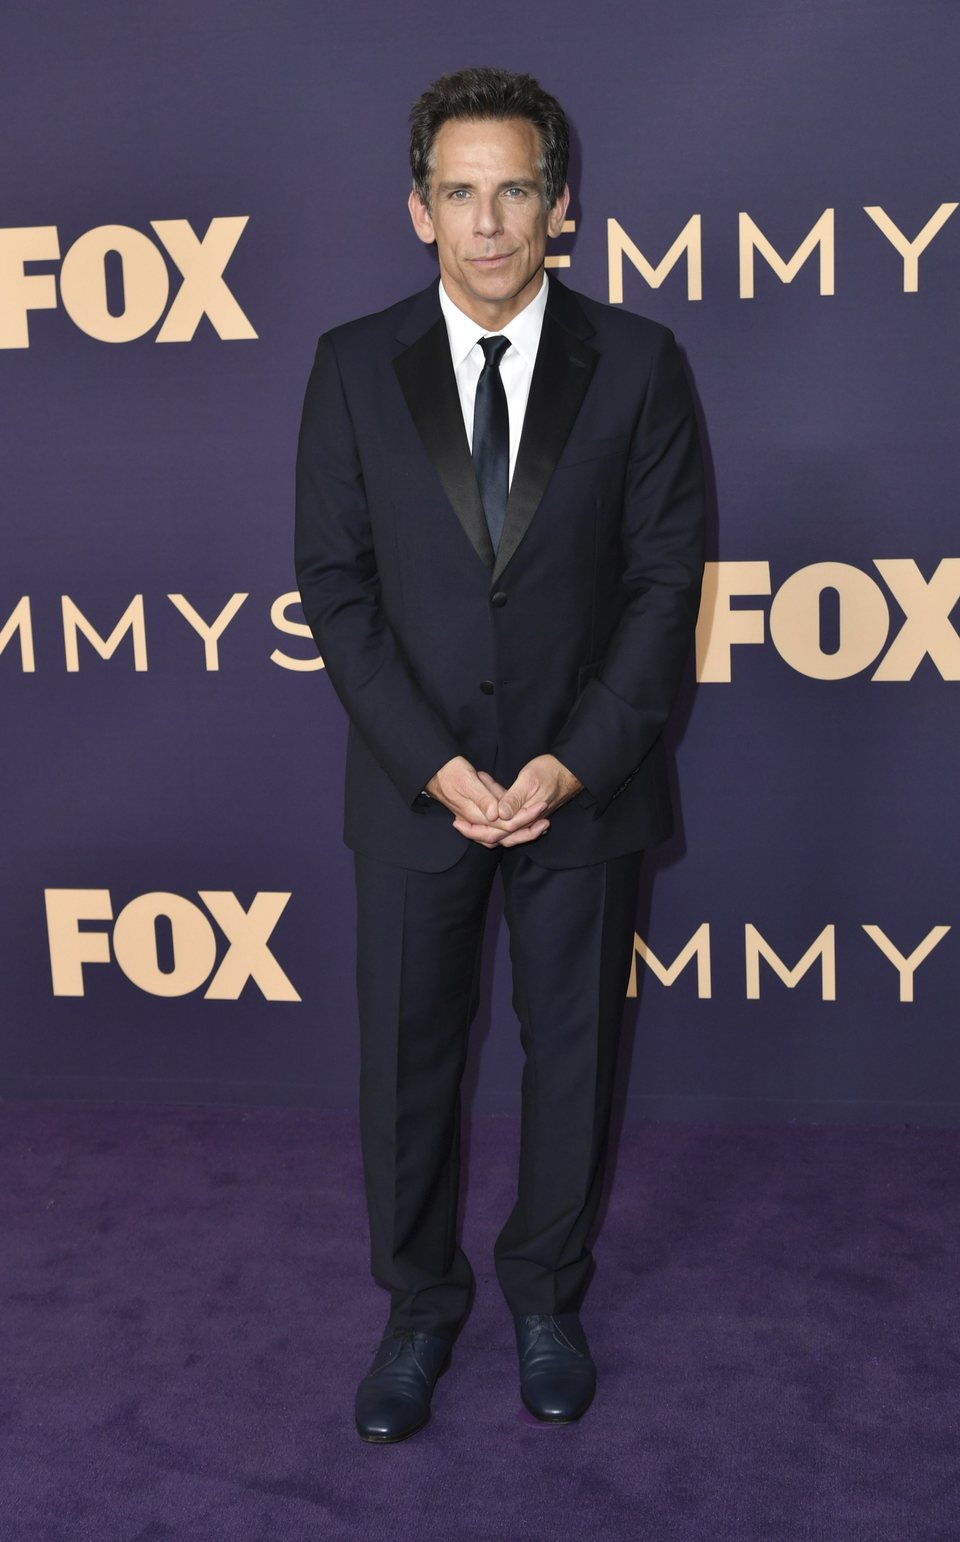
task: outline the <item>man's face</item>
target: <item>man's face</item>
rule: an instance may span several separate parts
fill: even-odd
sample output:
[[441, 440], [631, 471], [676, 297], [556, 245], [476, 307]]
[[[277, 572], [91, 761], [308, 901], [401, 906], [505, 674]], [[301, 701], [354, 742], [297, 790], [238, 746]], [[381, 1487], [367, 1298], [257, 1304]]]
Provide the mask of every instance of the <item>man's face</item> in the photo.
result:
[[538, 171], [539, 141], [535, 127], [526, 119], [500, 120], [450, 120], [443, 124], [435, 137], [431, 181], [431, 207], [429, 212], [414, 191], [407, 201], [417, 236], [426, 243], [436, 242], [444, 286], [455, 303], [482, 326], [500, 329], [536, 295], [541, 283], [547, 239], [560, 233], [569, 199], [567, 187], [552, 208], [545, 205], [542, 175]]

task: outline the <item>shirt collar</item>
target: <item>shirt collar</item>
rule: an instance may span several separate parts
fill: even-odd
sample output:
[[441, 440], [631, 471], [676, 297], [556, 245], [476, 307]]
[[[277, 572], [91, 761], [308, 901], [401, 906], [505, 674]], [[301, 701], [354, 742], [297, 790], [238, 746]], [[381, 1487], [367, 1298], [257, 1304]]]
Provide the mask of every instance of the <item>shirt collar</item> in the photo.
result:
[[[549, 284], [546, 270], [537, 295], [502, 330], [530, 366], [535, 362], [546, 304]], [[475, 322], [452, 301], [440, 278], [439, 285], [439, 300], [446, 324], [453, 365], [457, 369], [481, 337], [493, 335]]]

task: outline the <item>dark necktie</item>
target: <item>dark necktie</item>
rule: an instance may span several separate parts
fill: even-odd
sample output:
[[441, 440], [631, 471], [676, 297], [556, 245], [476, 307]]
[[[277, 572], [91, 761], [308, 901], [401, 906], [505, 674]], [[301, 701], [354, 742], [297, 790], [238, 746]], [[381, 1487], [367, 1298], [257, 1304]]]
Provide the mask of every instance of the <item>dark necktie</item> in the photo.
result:
[[472, 454], [481, 498], [494, 550], [498, 545], [503, 525], [508, 493], [509, 473], [509, 420], [506, 396], [499, 368], [503, 355], [510, 345], [510, 340], [505, 335], [482, 337], [479, 342], [485, 356], [485, 363], [477, 384], [473, 427]]

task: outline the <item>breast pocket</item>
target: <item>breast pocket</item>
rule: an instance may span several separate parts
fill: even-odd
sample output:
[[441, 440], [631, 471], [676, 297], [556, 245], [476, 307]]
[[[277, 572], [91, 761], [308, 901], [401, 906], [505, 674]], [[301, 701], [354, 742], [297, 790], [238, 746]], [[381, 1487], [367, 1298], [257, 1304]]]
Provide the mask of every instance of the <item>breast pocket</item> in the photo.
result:
[[629, 445], [629, 436], [621, 434], [599, 438], [581, 439], [575, 438], [567, 443], [556, 464], [556, 470], [561, 470], [569, 466], [616, 455], [625, 456]]

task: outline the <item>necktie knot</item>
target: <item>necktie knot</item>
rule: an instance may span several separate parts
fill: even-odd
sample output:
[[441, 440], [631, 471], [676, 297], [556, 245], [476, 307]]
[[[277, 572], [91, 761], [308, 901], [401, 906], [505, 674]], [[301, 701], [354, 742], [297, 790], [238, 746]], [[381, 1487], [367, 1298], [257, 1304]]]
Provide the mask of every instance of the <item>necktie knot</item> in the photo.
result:
[[510, 339], [501, 334], [479, 338], [479, 343], [484, 355], [486, 365], [493, 369], [499, 369], [500, 362], [504, 354], [510, 345]]

